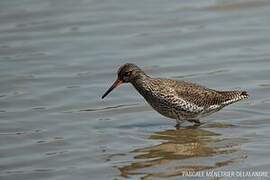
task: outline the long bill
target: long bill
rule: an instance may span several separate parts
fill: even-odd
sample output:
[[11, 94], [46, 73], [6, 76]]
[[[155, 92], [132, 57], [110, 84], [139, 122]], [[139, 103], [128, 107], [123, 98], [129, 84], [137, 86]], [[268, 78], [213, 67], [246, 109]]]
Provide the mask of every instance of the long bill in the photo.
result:
[[102, 99], [106, 97], [110, 92], [121, 84], [122, 84], [122, 81], [118, 79], [117, 79], [110, 88], [106, 91], [102, 97]]

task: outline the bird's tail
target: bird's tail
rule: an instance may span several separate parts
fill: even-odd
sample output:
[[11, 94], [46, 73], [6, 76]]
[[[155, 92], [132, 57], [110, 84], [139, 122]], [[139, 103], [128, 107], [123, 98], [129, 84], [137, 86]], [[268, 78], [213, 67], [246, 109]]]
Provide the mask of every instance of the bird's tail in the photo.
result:
[[220, 92], [224, 98], [224, 100], [222, 104], [224, 105], [228, 105], [241, 100], [249, 97], [248, 93], [245, 91], [220, 91]]

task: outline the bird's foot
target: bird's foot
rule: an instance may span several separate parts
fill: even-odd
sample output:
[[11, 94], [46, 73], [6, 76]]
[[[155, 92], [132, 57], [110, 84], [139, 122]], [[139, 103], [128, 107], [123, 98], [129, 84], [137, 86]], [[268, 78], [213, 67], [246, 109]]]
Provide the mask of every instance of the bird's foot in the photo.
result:
[[176, 129], [178, 130], [180, 127], [180, 123], [177, 123], [175, 126]]
[[181, 125], [183, 122], [184, 121], [178, 120], [176, 121], [177, 125], [176, 123], [175, 127], [177, 130], [180, 129]]
[[203, 124], [202, 122], [201, 122], [197, 119], [192, 119], [188, 120], [190, 122], [195, 124], [192, 126], [199, 126]]
[[193, 123], [200, 124], [200, 121], [197, 119], [188, 119], [188, 121]]
[[198, 127], [202, 125], [204, 123], [194, 123], [193, 125], [194, 127]]

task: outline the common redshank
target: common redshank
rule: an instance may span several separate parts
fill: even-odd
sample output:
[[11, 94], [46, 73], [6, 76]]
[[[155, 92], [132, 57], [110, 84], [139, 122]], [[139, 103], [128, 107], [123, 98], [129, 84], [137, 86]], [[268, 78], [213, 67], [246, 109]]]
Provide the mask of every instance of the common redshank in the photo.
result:
[[134, 64], [128, 63], [121, 66], [118, 71], [118, 76], [116, 80], [113, 84], [105, 93], [102, 97], [102, 99], [110, 93], [114, 89], [118, 86], [123, 83], [131, 83], [136, 89], [155, 110], [166, 117], [176, 119], [177, 122], [176, 127], [179, 127], [182, 122], [187, 121], [194, 123], [199, 126], [200, 122], [199, 119], [206, 116], [211, 114], [220, 110], [227, 105], [231, 104], [248, 97], [248, 93], [245, 91], [221, 91], [215, 90], [199, 85], [195, 84], [191, 82], [169, 79], [161, 78], [154, 78], [147, 75], [137, 66]]

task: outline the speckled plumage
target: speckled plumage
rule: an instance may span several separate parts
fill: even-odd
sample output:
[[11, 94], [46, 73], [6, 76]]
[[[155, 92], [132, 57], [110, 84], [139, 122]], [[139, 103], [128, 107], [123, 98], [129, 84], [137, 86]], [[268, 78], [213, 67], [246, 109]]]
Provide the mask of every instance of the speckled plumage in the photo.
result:
[[[248, 94], [244, 91], [219, 91], [211, 89], [195, 84], [191, 82], [168, 79], [158, 78], [154, 78], [150, 77], [143, 72], [140, 68], [133, 64], [126, 64], [119, 68], [118, 75], [118, 79], [122, 79], [124, 83], [125, 82], [130, 82], [145, 99], [153, 108], [161, 114], [167, 117], [175, 119], [180, 123], [185, 120], [192, 122], [199, 123], [199, 118], [203, 117], [218, 111], [224, 107], [240, 100], [248, 97]], [[103, 97], [105, 97], [108, 93], [106, 92]], [[128, 71], [129, 75], [125, 76]]]

